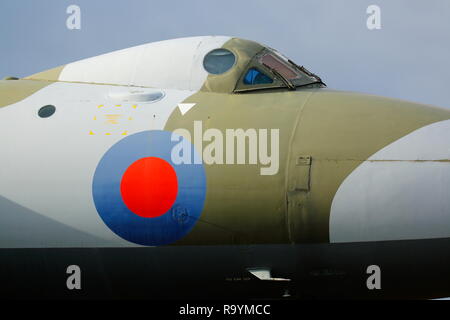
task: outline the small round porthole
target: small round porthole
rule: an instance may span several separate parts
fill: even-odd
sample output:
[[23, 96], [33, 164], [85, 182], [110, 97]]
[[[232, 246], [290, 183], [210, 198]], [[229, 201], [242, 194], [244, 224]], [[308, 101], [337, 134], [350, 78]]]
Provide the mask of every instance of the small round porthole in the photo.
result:
[[38, 116], [42, 118], [47, 118], [51, 116], [55, 113], [56, 109], [55, 106], [51, 105], [47, 105], [42, 107], [41, 107], [38, 112]]
[[230, 51], [226, 49], [215, 49], [208, 53], [205, 57], [203, 61], [203, 65], [206, 71], [212, 74], [220, 74], [224, 73], [230, 69], [235, 64], [236, 58], [234, 54]]

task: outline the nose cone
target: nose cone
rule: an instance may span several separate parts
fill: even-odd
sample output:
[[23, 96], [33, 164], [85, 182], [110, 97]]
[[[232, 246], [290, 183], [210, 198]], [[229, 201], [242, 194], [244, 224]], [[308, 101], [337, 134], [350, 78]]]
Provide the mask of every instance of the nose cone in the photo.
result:
[[422, 238], [450, 235], [450, 195], [447, 190], [450, 183], [450, 147], [446, 146], [450, 140], [450, 110], [377, 96], [324, 90], [320, 90], [311, 96], [302, 111], [301, 117], [292, 147], [293, 155], [311, 156], [312, 160], [310, 179], [310, 190], [303, 206], [303, 212], [298, 212], [299, 225], [304, 225], [298, 233], [310, 235], [312, 241], [323, 241], [340, 242]]
[[394, 141], [372, 155], [349, 174], [340, 186], [333, 200], [330, 219], [330, 241], [335, 242], [381, 241], [392, 240], [445, 238], [450, 237], [450, 171], [450, 120], [443, 120], [422, 127]]
[[354, 120], [360, 122], [358, 142], [365, 144], [365, 155], [353, 153], [352, 157], [357, 157], [356, 167], [349, 172], [334, 196], [330, 212], [330, 242], [351, 242], [441, 238], [450, 237], [450, 151], [450, 111], [434, 107], [390, 99], [367, 96], [361, 96], [356, 99], [362, 99], [367, 101], [360, 113], [354, 111]]

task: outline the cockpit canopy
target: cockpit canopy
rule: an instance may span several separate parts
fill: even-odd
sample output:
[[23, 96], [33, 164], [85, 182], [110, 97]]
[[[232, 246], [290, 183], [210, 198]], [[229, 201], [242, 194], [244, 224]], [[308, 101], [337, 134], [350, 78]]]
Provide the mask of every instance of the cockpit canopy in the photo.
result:
[[227, 93], [240, 92], [277, 88], [295, 89], [304, 86], [324, 86], [320, 78], [282, 55], [275, 50], [252, 41], [220, 36], [207, 36], [176, 39], [151, 43], [114, 52], [82, 60], [30, 76], [25, 79], [32, 79], [132, 86], [197, 91], [203, 91]]
[[296, 64], [292, 61], [285, 57], [275, 50], [270, 48], [265, 48], [253, 58], [248, 67], [248, 69], [237, 84], [235, 91], [245, 91], [261, 89], [285, 87], [292, 89], [303, 86], [314, 85], [324, 85], [321, 79], [316, 75], [310, 72], [305, 68]]

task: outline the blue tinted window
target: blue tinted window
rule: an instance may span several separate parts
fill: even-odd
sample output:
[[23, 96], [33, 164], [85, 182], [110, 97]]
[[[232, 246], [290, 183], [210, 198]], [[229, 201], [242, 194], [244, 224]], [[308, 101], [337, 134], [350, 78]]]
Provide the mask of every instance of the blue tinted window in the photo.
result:
[[224, 49], [215, 49], [207, 54], [204, 59], [203, 63], [204, 67], [209, 73], [214, 74], [221, 74], [229, 70], [234, 64], [236, 59], [233, 53], [228, 50]]
[[268, 84], [274, 82], [271, 78], [255, 68], [250, 68], [252, 69], [249, 69], [243, 80], [244, 84], [252, 85], [259, 84]]

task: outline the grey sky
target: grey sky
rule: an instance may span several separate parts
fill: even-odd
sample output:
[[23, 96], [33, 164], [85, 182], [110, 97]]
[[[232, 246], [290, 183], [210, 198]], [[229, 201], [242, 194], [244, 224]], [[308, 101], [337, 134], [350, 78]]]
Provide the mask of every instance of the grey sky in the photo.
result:
[[[208, 35], [230, 35], [259, 41], [279, 50], [295, 61], [321, 76], [330, 88], [371, 93], [441, 106], [450, 107], [450, 91], [447, 77], [450, 73], [450, 0], [417, 1], [405, 0], [316, 0], [312, 1], [292, 0], [230, 0], [224, 1], [202, 0], [177, 1], [161, 0], [128, 0], [118, 1], [96, 0], [0, 0], [0, 78], [7, 76], [24, 76], [66, 63], [115, 50], [154, 41], [187, 36]], [[71, 3], [81, 7], [82, 30], [67, 30], [66, 25], [66, 9]], [[366, 9], [371, 3], [380, 6], [382, 29], [369, 31], [366, 26]]]

